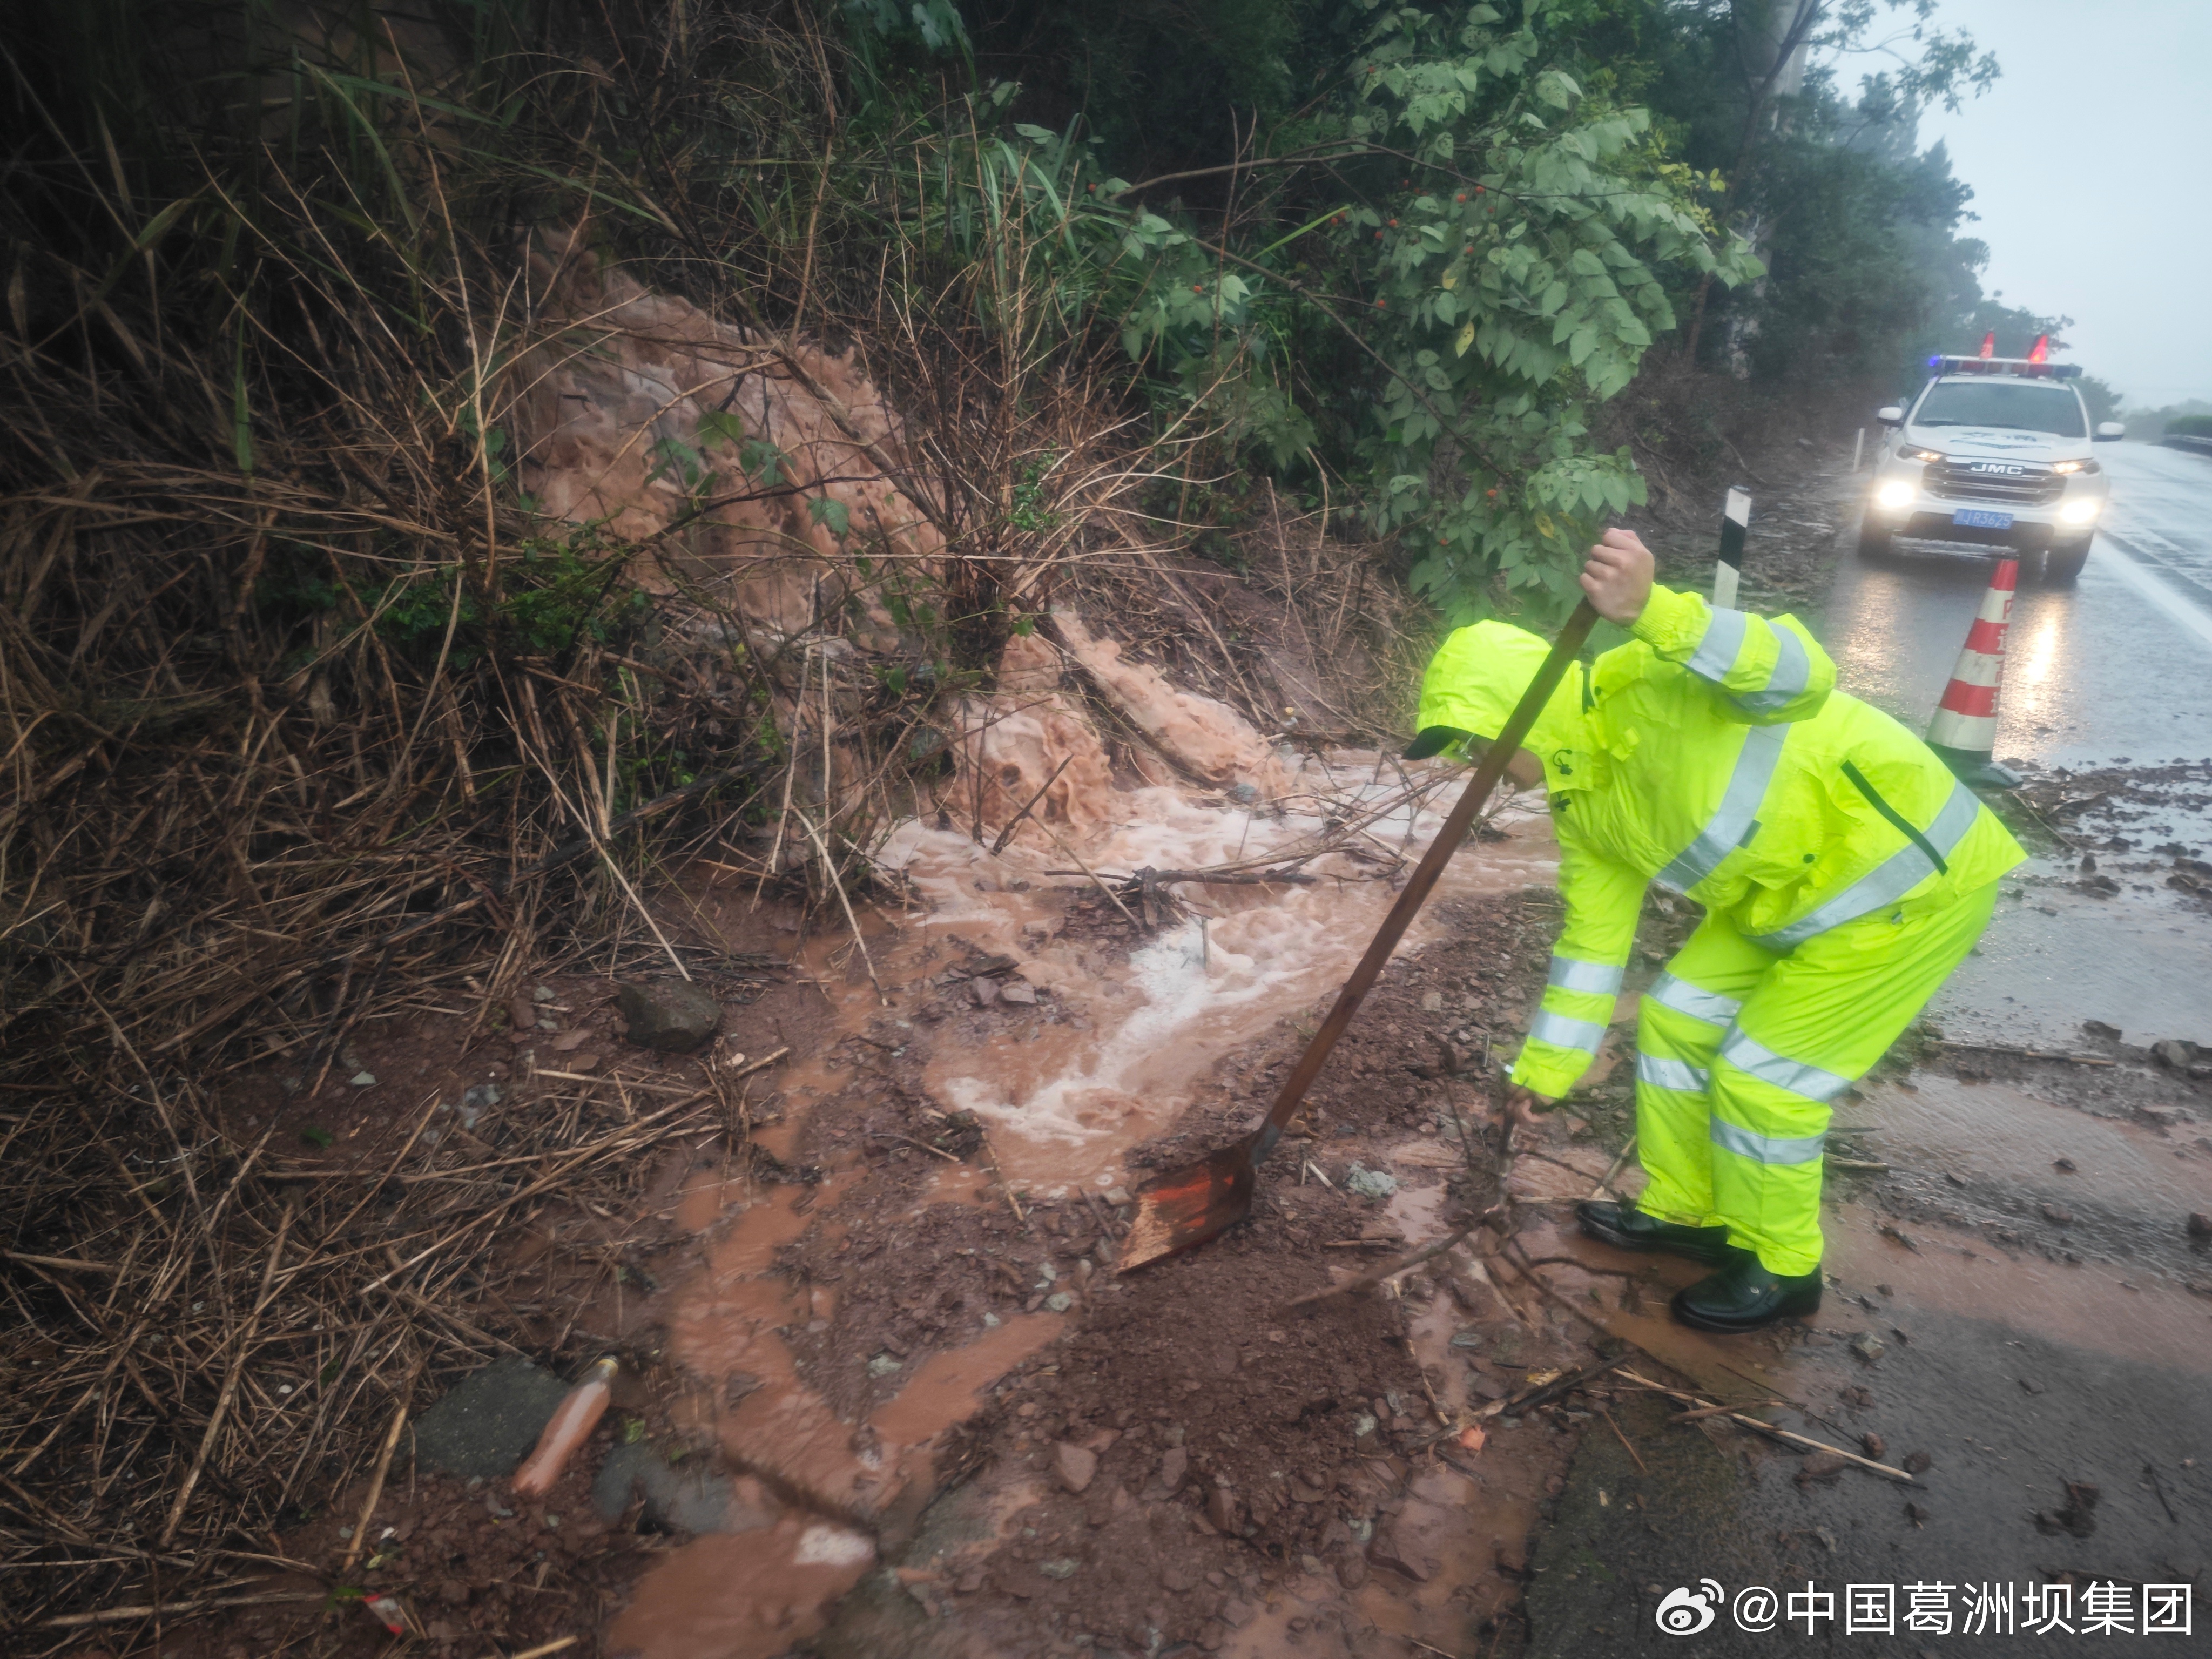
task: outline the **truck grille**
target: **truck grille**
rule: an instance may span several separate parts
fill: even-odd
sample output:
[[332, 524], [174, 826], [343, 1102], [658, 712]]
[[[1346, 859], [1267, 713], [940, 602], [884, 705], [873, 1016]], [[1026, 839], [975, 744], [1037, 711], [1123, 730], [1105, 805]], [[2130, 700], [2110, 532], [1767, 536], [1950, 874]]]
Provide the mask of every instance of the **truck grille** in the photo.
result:
[[1953, 461], [1927, 466], [1923, 484], [1928, 494], [1942, 499], [2032, 506], [2047, 505], [2058, 500], [2064, 491], [2065, 479], [2042, 465], [2027, 463], [2004, 463], [2021, 469], [2016, 472], [1985, 472], [1972, 471], [1973, 464]]

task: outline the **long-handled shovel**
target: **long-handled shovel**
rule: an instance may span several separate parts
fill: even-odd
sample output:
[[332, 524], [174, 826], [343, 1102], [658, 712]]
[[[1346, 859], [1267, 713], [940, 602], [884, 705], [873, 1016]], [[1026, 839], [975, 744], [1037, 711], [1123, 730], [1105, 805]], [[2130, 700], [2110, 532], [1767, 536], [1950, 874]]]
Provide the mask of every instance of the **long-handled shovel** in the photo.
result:
[[1543, 665], [1498, 735], [1284, 1085], [1266, 1119], [1245, 1139], [1155, 1181], [1137, 1195], [1137, 1210], [1120, 1254], [1119, 1267], [1124, 1272], [1198, 1245], [1244, 1218], [1253, 1200], [1256, 1166], [1272, 1152], [1287, 1123], [1498, 783], [1509, 763], [1597, 618], [1586, 599], [1568, 620]]

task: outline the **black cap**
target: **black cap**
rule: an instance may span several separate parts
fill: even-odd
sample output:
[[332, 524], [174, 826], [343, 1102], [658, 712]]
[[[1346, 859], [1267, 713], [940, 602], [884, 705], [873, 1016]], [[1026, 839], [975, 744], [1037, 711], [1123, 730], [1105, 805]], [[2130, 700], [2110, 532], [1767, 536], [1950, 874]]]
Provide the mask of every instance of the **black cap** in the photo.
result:
[[1421, 759], [1431, 757], [1453, 744], [1468, 740], [1474, 735], [1465, 731], [1443, 726], [1431, 726], [1422, 729], [1402, 753], [1403, 759]]

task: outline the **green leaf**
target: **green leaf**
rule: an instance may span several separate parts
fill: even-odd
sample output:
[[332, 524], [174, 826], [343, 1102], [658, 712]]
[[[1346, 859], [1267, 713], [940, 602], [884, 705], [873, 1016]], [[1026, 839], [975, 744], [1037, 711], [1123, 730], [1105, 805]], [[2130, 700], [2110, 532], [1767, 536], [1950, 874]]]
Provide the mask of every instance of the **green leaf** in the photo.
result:
[[818, 497], [808, 501], [808, 511], [811, 520], [815, 523], [826, 526], [833, 535], [842, 538], [850, 533], [850, 513], [846, 504], [833, 498]]
[[696, 422], [702, 448], [708, 441], [718, 440], [733, 444], [743, 444], [745, 441], [745, 432], [741, 420], [733, 413], [719, 410], [709, 410], [701, 413]]
[[738, 466], [748, 478], [765, 489], [774, 489], [781, 485], [788, 473], [788, 460], [777, 445], [765, 439], [748, 439], [740, 445], [738, 454]]
[[319, 1149], [326, 1149], [334, 1144], [335, 1137], [331, 1132], [319, 1126], [309, 1125], [300, 1130], [301, 1139]]

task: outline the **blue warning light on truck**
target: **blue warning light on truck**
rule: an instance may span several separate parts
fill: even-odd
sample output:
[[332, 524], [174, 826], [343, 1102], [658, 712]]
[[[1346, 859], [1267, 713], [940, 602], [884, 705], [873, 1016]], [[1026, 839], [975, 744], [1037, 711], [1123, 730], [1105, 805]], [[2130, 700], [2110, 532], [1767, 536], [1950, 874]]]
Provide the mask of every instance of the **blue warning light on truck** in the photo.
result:
[[2022, 358], [1996, 357], [1991, 335], [1978, 356], [1931, 356], [1929, 379], [1909, 404], [1885, 407], [1877, 416], [1885, 427], [1859, 539], [1861, 555], [1875, 557], [1911, 551], [2015, 556], [2024, 574], [2063, 586], [2079, 575], [2110, 494], [2110, 481], [2092, 446], [2120, 439], [2125, 430], [2118, 422], [2094, 424], [2076, 386], [2080, 365], [2050, 363], [2046, 335]]

